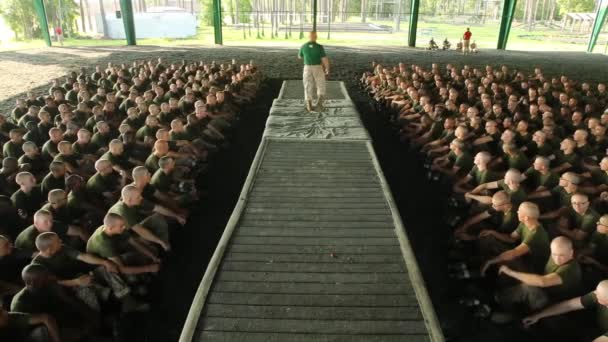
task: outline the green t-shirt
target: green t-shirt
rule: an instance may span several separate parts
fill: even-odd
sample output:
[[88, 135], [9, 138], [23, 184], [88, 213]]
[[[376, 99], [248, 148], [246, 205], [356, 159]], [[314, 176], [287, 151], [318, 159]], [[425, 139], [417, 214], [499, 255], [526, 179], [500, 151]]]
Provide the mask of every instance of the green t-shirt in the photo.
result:
[[53, 256], [47, 258], [41, 255], [40, 254], [33, 258], [32, 263], [35, 264], [39, 264], [44, 266], [61, 280], [73, 279], [83, 272], [87, 269], [87, 264], [77, 259], [80, 254], [80, 252], [68, 246], [62, 246], [61, 250], [57, 251]]
[[65, 178], [63, 177], [56, 178], [50, 171], [43, 179], [40, 186], [43, 198], [46, 198], [48, 194], [51, 190], [58, 189], [65, 190], [66, 186], [65, 182]]
[[491, 207], [486, 211], [491, 215], [489, 219], [492, 224], [498, 232], [505, 234], [510, 234], [517, 228], [519, 224], [518, 217], [516, 211], [512, 209], [506, 212], [502, 212], [498, 211]]
[[145, 166], [148, 170], [150, 172], [153, 174], [159, 169], [159, 165], [158, 163], [160, 159], [161, 158], [152, 153], [148, 157], [145, 162]]
[[109, 143], [110, 142], [112, 138], [109, 134], [103, 135], [98, 132], [92, 136], [90, 143], [98, 149], [103, 148], [107, 148]]
[[546, 264], [550, 254], [550, 241], [547, 233], [541, 224], [534, 230], [528, 228], [524, 223], [520, 223], [516, 230], [521, 239], [521, 243], [525, 244], [530, 250], [529, 255], [525, 256], [530, 262], [530, 265], [534, 271], [540, 272]]
[[107, 213], [115, 213], [119, 215], [124, 218], [127, 229], [131, 229], [135, 225], [136, 225], [148, 216], [151, 215], [154, 208], [154, 204], [145, 200], [139, 205], [130, 207], [125, 204], [122, 200], [120, 200], [112, 206]]
[[548, 172], [548, 173], [543, 175], [539, 173], [539, 186], [542, 186], [546, 188], [546, 189], [550, 189], [558, 185], [559, 183], [559, 178], [560, 178], [559, 174], [552, 172]]
[[558, 208], [566, 207], [570, 207], [571, 205], [571, 198], [573, 194], [568, 193], [564, 188], [558, 185], [551, 190], [554, 200]]
[[24, 154], [18, 159], [18, 163], [20, 166], [24, 164], [29, 164], [31, 167], [31, 172], [34, 174], [38, 174], [49, 170], [49, 167], [46, 161], [42, 159], [43, 158], [38, 155], [36, 158], [32, 158]]
[[158, 132], [159, 127], [153, 127], [146, 125], [137, 130], [136, 135], [136, 139], [140, 141], [144, 141], [145, 137], [150, 137], [155, 138], [156, 134], [157, 130]]
[[[32, 253], [37, 251], [35, 243], [36, 239], [40, 233], [32, 224], [19, 234], [15, 240], [15, 247], [25, 250]], [[51, 231], [56, 233], [61, 239], [65, 241], [68, 237], [67, 233], [68, 229], [68, 226], [59, 222], [54, 221]]]
[[526, 200], [527, 196], [527, 195], [524, 189], [520, 186], [518, 189], [514, 190], [510, 189], [508, 185], [503, 181], [505, 180], [499, 180], [498, 182], [498, 186], [508, 194], [509, 194], [514, 208], [518, 208], [521, 203]]
[[323, 57], [326, 57], [325, 51], [323, 46], [315, 42], [307, 42], [300, 47], [299, 53], [299, 57], [303, 58], [305, 65], [320, 65]]
[[88, 154], [95, 154], [98, 149], [99, 148], [90, 142], [85, 144], [83, 144], [76, 142], [75, 141], [72, 145], [73, 152], [81, 155]]
[[55, 157], [53, 156], [59, 153], [58, 148], [58, 143], [56, 143], [50, 140], [48, 140], [43, 146], [41, 152], [41, 153], [43, 157], [49, 160], [51, 160]]
[[476, 186], [486, 183], [498, 180], [499, 178], [495, 173], [491, 171], [486, 169], [485, 171], [479, 171], [479, 170], [476, 165], [474, 165], [469, 173], [469, 177], [470, 176], [473, 178], [475, 187]]
[[30, 324], [31, 317], [29, 314], [20, 312], [8, 312], [8, 321], [6, 326], [0, 329], [0, 341], [26, 341], [30, 332], [32, 328]]
[[171, 189], [171, 177], [165, 173], [164, 173], [162, 169], [159, 168], [154, 174], [151, 179], [150, 184], [155, 188], [160, 191], [160, 192], [165, 193], [169, 192]]
[[103, 230], [103, 226], [101, 226], [95, 230], [95, 231], [88, 240], [86, 249], [87, 253], [93, 254], [103, 258], [110, 258], [117, 257], [130, 251], [129, 240], [132, 234], [128, 231], [124, 231], [122, 234], [109, 236]]
[[115, 155], [108, 151], [102, 155], [100, 159], [104, 159], [108, 160], [113, 164], [111, 165], [116, 165], [124, 169], [130, 169], [131, 167], [130, 163], [127, 156], [124, 152], [120, 155]]
[[115, 172], [110, 173], [112, 174], [107, 175], [103, 175], [96, 173], [87, 181], [86, 188], [88, 194], [93, 198], [99, 200], [103, 200], [104, 198], [102, 194], [105, 192], [113, 192], [117, 190], [120, 183], [120, 176]]
[[608, 266], [608, 234], [604, 234], [600, 233], [597, 230], [592, 233], [590, 240], [590, 246], [593, 252], [593, 257], [601, 263]]
[[40, 187], [36, 186], [28, 193], [26, 193], [19, 189], [14, 193], [12, 194], [11, 199], [16, 209], [23, 211], [25, 215], [29, 216], [34, 214], [41, 206], [44, 201]]
[[590, 292], [581, 298], [581, 303], [585, 309], [589, 309], [595, 311], [596, 318], [598, 326], [603, 334], [603, 336], [608, 337], [608, 307], [598, 303], [597, 298], [595, 292]]
[[591, 172], [593, 184], [596, 185], [608, 185], [608, 174], [604, 171], [599, 170], [595, 170]]
[[465, 151], [460, 155], [458, 157], [457, 155], [453, 165], [454, 167], [458, 167], [459, 169], [458, 173], [461, 175], [467, 174], [471, 169], [473, 165], [473, 158], [470, 153], [469, 153]]
[[578, 154], [574, 153], [568, 154], [569, 155], [564, 154], [561, 150], [556, 155], [556, 159], [554, 160], [554, 164], [556, 167], [566, 163], [570, 164], [572, 166], [568, 169], [563, 171], [575, 171], [579, 170], [580, 166], [580, 158]]
[[568, 218], [571, 224], [575, 228], [580, 229], [584, 231], [589, 234], [591, 234], [596, 231], [597, 223], [600, 217], [600, 215], [594, 210], [590, 208], [586, 211], [584, 215], [581, 215], [574, 210], [571, 207], [568, 211]]
[[74, 221], [74, 220], [79, 218], [79, 216], [73, 215], [67, 205], [65, 205], [59, 208], [55, 208], [49, 203], [47, 203], [41, 208], [48, 211], [52, 213], [54, 221], [55, 220], [64, 223], [69, 223]]
[[510, 168], [516, 169], [522, 172], [524, 172], [530, 165], [530, 163], [527, 157], [521, 152], [516, 152], [513, 156], [505, 155], [508, 167], [508, 168], [512, 169]]
[[556, 265], [552, 258], [550, 258], [545, 267], [544, 274], [547, 275], [555, 272], [562, 280], [562, 284], [555, 286], [545, 288], [547, 292], [553, 301], [559, 301], [571, 298], [580, 294], [582, 279], [582, 272], [579, 264], [575, 259], [563, 265]]
[[183, 132], [170, 132], [170, 139], [173, 141], [185, 140], [189, 141], [193, 140], [190, 134], [186, 131], [181, 131]]
[[65, 307], [63, 302], [59, 298], [57, 294], [58, 286], [50, 285], [36, 291], [32, 291], [25, 287], [13, 297], [11, 304], [11, 311], [35, 314], [42, 314], [42, 313], [54, 315], [70, 311]]
[[576, 148], [576, 152], [579, 156], [583, 158], [588, 157], [594, 156], [595, 155], [595, 151], [592, 146], [588, 145], [590, 144], [585, 144], [584, 146]]
[[22, 147], [23, 143], [17, 144], [9, 140], [3, 145], [3, 156], [4, 158], [9, 157], [20, 158], [24, 153], [22, 149]]

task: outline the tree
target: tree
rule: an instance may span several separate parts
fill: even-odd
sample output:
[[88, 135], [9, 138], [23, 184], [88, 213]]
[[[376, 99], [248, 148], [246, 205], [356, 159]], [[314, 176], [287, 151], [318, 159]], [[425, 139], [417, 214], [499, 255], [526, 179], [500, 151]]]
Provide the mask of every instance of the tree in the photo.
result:
[[37, 22], [36, 13], [33, 5], [33, 1], [13, 0], [2, 0], [0, 3], [0, 14], [14, 33], [15, 33], [16, 40], [38, 38], [34, 36], [34, 28], [39, 27]]
[[108, 26], [107, 21], [105, 16], [105, 12], [103, 0], [99, 0], [100, 14], [102, 23], [102, 27], [103, 31], [102, 35], [104, 38], [108, 37]]
[[200, 21], [201, 19], [201, 24], [205, 26], [212, 26], [213, 24], [213, 0], [199, 0], [199, 2], [201, 10]]
[[397, 2], [397, 9], [395, 15], [395, 31], [400, 31], [400, 25], [402, 13], [402, 4], [403, 0], [396, 0]]
[[367, 10], [367, 0], [361, 0], [361, 20], [364, 24], [366, 22]]
[[84, 9], [83, 0], [79, 0], [79, 5], [81, 24], [82, 30], [83, 32], [86, 31], [85, 24], [85, 13]]

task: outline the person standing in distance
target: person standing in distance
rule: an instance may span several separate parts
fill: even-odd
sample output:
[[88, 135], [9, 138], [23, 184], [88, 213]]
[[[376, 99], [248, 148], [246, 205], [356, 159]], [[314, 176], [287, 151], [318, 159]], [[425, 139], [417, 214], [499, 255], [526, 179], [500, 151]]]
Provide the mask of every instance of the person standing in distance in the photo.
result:
[[472, 34], [473, 33], [469, 30], [471, 29], [467, 27], [467, 28], [464, 34], [463, 35], [463, 54], [465, 54], [465, 55], [470, 53], [470, 41]]
[[[300, 47], [298, 58], [303, 60], [304, 64], [303, 75], [303, 82], [305, 93], [306, 108], [309, 112], [315, 109], [319, 111], [323, 110], [323, 103], [326, 91], [326, 82], [325, 78], [329, 73], [330, 69], [329, 64], [329, 60], [325, 53], [324, 47], [316, 42], [317, 38], [317, 33], [313, 30], [309, 35], [309, 41]], [[315, 87], [317, 102], [313, 109], [313, 101], [315, 94]]]

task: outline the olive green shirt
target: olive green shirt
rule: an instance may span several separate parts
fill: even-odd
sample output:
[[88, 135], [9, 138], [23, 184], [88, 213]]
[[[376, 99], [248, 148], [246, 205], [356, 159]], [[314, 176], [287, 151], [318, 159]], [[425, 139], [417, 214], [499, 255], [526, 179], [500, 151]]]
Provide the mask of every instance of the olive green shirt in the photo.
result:
[[530, 265], [534, 271], [539, 272], [546, 264], [550, 254], [550, 242], [548, 234], [540, 223], [537, 228], [533, 230], [528, 228], [524, 223], [520, 223], [516, 230], [521, 239], [521, 243], [525, 244], [530, 249], [529, 255], [523, 256], [530, 260]]
[[604, 336], [608, 337], [608, 307], [598, 303], [597, 297], [595, 292], [591, 292], [581, 298], [581, 303], [585, 309], [589, 309], [595, 311], [596, 320], [599, 327]]
[[109, 236], [103, 230], [104, 226], [100, 226], [95, 231], [88, 240], [86, 249], [87, 253], [93, 254], [103, 258], [110, 258], [117, 257], [130, 251], [130, 247], [129, 240], [132, 234], [128, 231], [125, 231], [121, 234]]
[[544, 274], [547, 275], [554, 273], [560, 277], [562, 284], [556, 286], [548, 287], [545, 289], [553, 301], [559, 301], [571, 298], [580, 294], [582, 279], [582, 273], [580, 265], [575, 259], [565, 264], [561, 265], [556, 265], [552, 258], [550, 258], [545, 267]]

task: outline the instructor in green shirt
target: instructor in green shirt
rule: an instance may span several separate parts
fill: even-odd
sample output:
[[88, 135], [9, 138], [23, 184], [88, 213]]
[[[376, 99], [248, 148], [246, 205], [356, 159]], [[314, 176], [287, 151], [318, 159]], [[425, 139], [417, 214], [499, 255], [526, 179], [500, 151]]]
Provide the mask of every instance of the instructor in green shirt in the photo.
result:
[[[309, 41], [300, 48], [298, 58], [304, 60], [303, 81], [305, 92], [306, 108], [309, 112], [315, 110], [321, 111], [323, 108], [323, 103], [325, 96], [326, 89], [325, 76], [329, 74], [329, 60], [326, 56], [323, 46], [316, 42], [317, 37], [317, 33], [313, 31], [309, 35]], [[317, 102], [313, 108], [313, 102], [315, 94], [315, 86]]]

